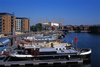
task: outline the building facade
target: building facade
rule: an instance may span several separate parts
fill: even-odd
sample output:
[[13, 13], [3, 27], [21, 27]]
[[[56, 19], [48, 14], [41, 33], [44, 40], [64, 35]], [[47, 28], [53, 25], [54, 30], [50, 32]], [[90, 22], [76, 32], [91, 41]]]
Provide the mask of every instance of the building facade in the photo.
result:
[[21, 19], [16, 19], [16, 32], [19, 31], [21, 31]]
[[11, 35], [13, 35], [15, 31], [14, 32], [15, 28], [15, 18], [14, 14], [6, 13], [0, 13], [0, 34]]
[[16, 31], [21, 32], [29, 32], [30, 30], [30, 20], [28, 18], [24, 18], [16, 17]]

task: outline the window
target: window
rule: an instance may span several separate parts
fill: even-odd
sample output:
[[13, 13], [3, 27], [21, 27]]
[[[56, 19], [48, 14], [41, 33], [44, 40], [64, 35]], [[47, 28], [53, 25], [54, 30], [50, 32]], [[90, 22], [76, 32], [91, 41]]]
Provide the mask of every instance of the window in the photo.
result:
[[58, 50], [58, 48], [55, 49]]
[[3, 30], [5, 30], [4, 28]]
[[36, 50], [39, 50], [39, 48], [36, 48]]
[[4, 16], [3, 19], [5, 18]]
[[61, 50], [61, 48], [58, 49]]
[[9, 18], [10, 20], [10, 17]]
[[3, 22], [5, 21], [4, 19]]
[[36, 50], [36, 48], [33, 49]]
[[4, 22], [3, 24], [5, 24]]
[[10, 21], [10, 20], [9, 19], [9, 21]]

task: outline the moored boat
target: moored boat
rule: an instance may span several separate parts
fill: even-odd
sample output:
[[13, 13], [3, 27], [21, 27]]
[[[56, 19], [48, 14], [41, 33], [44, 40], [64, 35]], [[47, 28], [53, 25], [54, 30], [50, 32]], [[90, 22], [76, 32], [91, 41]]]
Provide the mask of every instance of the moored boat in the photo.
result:
[[72, 47], [69, 49], [68, 49], [64, 46], [53, 46], [49, 48], [45, 47], [35, 46], [26, 46], [23, 50], [17, 51], [16, 49], [17, 52], [9, 54], [9, 56], [10, 56], [12, 60], [35, 60], [33, 59], [37, 60], [41, 60], [54, 59], [67, 59], [68, 60], [76, 58], [81, 58], [79, 59], [83, 58], [81, 59], [86, 60], [90, 59], [91, 53], [91, 49], [80, 49], [76, 50]]

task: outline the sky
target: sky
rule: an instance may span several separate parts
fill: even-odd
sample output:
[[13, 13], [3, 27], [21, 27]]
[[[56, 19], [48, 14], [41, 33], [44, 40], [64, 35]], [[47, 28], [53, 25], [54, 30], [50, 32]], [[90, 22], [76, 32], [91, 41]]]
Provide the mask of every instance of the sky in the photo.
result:
[[63, 19], [62, 24], [65, 25], [87, 25], [100, 24], [100, 0], [0, 0], [0, 12], [5, 12], [13, 14], [14, 11], [15, 17], [25, 17], [30, 18], [30, 23], [31, 25], [35, 25], [35, 24], [39, 23], [38, 20], [39, 17], [41, 23], [41, 19], [40, 18], [44, 19], [43, 20], [43, 23], [46, 23], [46, 18], [48, 18], [48, 21], [51, 22], [52, 22], [54, 17], [55, 17], [55, 21], [53, 22], [58, 23], [59, 17], [61, 22], [62, 17]]

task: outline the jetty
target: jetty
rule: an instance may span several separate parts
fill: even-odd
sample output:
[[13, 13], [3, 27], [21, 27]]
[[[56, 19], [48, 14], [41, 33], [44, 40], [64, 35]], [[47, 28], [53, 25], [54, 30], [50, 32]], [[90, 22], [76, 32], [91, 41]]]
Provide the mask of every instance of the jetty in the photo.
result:
[[0, 62], [0, 66], [12, 66], [19, 65], [17, 66], [24, 65], [48, 65], [61, 64], [65, 64], [74, 63], [79, 64], [83, 63], [83, 60], [77, 59], [65, 60], [67, 59], [54, 59], [56, 60], [52, 59], [54, 60], [50, 59], [52, 60], [40, 60], [26, 61], [10, 61]]

